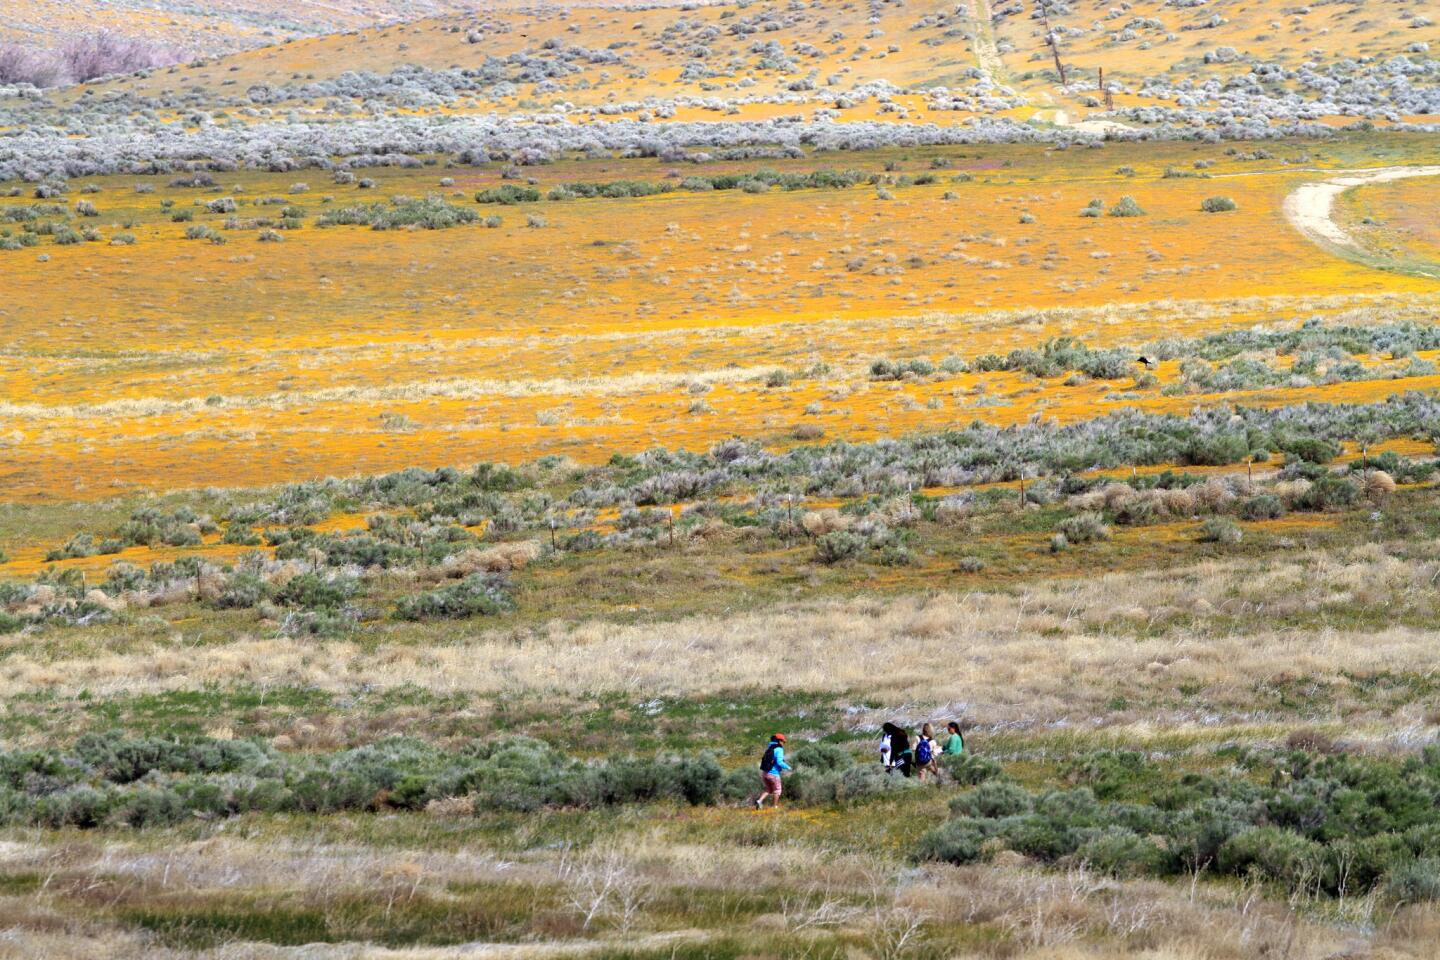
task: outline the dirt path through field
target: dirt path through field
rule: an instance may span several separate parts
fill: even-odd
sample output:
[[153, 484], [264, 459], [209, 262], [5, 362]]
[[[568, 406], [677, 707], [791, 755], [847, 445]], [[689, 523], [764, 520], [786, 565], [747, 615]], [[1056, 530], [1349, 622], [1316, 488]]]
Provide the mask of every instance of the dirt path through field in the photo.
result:
[[[1326, 179], [1302, 184], [1286, 197], [1284, 207], [1286, 217], [1304, 236], [1321, 246], [1336, 248], [1343, 255], [1357, 255], [1363, 252], [1361, 245], [1334, 220], [1334, 202], [1341, 194], [1352, 188], [1369, 184], [1423, 176], [1440, 176], [1440, 166], [1410, 166], [1354, 171], [1343, 171]], [[1418, 275], [1440, 279], [1440, 272], [1411, 270]]]
[[1087, 120], [1073, 121], [1067, 110], [1056, 107], [1054, 97], [1048, 92], [1043, 90], [1032, 96], [1020, 89], [1008, 72], [998, 49], [990, 0], [968, 0], [969, 14], [975, 24], [975, 32], [973, 41], [974, 53], [979, 67], [993, 82], [1025, 100], [1043, 106], [1033, 114], [1031, 119], [1065, 127], [1071, 127], [1082, 132], [1103, 135], [1108, 132], [1127, 131], [1133, 129], [1125, 124], [1107, 120]]
[[999, 52], [994, 32], [993, 15], [989, 0], [969, 0], [969, 13], [975, 25], [975, 33], [973, 42], [974, 52], [979, 68], [996, 84], [1010, 89], [1018, 96], [1024, 96], [1012, 83]]

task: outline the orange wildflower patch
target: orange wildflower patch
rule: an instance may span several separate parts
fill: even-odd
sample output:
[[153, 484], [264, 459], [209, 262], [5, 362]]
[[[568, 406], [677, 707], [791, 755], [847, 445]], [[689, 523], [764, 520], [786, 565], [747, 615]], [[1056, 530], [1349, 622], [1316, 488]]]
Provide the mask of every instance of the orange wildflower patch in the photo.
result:
[[[236, 173], [221, 188], [241, 201], [241, 220], [275, 208], [243, 201], [283, 195], [306, 208], [306, 224], [275, 245], [194, 206], [213, 195], [160, 183], [154, 194], [135, 194], [136, 177], [100, 179], [98, 224], [132, 223], [135, 246], [87, 244], [2, 253], [8, 297], [1, 309], [0, 477], [10, 500], [93, 499], [128, 491], [238, 486], [480, 460], [517, 462], [556, 453], [587, 463], [657, 445], [698, 449], [739, 433], [776, 445], [825, 439], [862, 440], [983, 420], [1009, 425], [1037, 417], [1068, 423], [1127, 407], [1183, 413], [1197, 403], [1380, 399], [1397, 389], [1433, 387], [1429, 377], [1218, 396], [1160, 395], [1178, 376], [1175, 363], [1160, 365], [1154, 385], [1036, 379], [1020, 373], [942, 374], [905, 382], [870, 382], [875, 359], [1001, 354], [1066, 335], [1106, 348], [1319, 316], [1412, 315], [1433, 303], [1434, 283], [1336, 259], [1285, 227], [1278, 207], [1303, 174], [1277, 167], [1223, 180], [1240, 209], [1217, 216], [1199, 212], [1220, 181], [1160, 178], [1165, 165], [1186, 156], [1216, 156], [1219, 175], [1241, 170], [1212, 145], [1168, 144], [1079, 156], [1062, 167], [1037, 147], [929, 152], [946, 162], [933, 183], [874, 186], [752, 194], [737, 190], [477, 207], [505, 220], [500, 229], [390, 230], [314, 226], [315, 216], [340, 205], [435, 192], [475, 209], [470, 193], [498, 182], [494, 173], [457, 171], [453, 197], [433, 169], [377, 171], [375, 190], [328, 184], [289, 197], [296, 174]], [[665, 170], [653, 161], [571, 161], [538, 170], [542, 191], [565, 181], [662, 180]], [[932, 164], [887, 153], [776, 164], [789, 170], [847, 166], [916, 178]], [[219, 228], [228, 244], [186, 240], [161, 200]], [[1128, 194], [1147, 212], [1142, 217], [1080, 217], [1091, 197], [1111, 203]], [[732, 172], [744, 164], [699, 165], [696, 173]], [[1114, 172], [1129, 157], [1136, 161], [1134, 176]], [[766, 385], [775, 368], [790, 381]]]

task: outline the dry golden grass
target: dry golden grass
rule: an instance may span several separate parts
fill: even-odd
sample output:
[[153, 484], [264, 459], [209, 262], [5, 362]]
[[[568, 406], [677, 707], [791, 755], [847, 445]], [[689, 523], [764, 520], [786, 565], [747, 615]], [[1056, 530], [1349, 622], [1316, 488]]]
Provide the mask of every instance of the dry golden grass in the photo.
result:
[[[1004, 592], [938, 592], [924, 596], [802, 603], [668, 623], [561, 623], [519, 632], [381, 627], [360, 641], [313, 641], [240, 635], [222, 644], [195, 646], [182, 623], [162, 631], [89, 634], [81, 652], [68, 634], [6, 638], [7, 655], [0, 663], [0, 693], [130, 694], [194, 688], [205, 684], [297, 685], [338, 692], [365, 685], [384, 690], [403, 686], [484, 699], [501, 695], [576, 699], [637, 691], [661, 697], [697, 697], [753, 688], [848, 696], [940, 714], [961, 711], [993, 722], [1060, 718], [1092, 712], [1115, 695], [1165, 704], [1166, 723], [1182, 727], [1245, 714], [1262, 686], [1303, 682], [1342, 692], [1354, 676], [1424, 673], [1433, 661], [1435, 631], [1417, 626], [1375, 627], [1341, 613], [1399, 608], [1431, 582], [1437, 565], [1432, 551], [1413, 547], [1407, 560], [1376, 545], [1285, 559], [1216, 560], [1181, 569], [1019, 585]], [[1432, 722], [1416, 701], [1382, 718], [1380, 737]], [[1176, 690], [1194, 691], [1196, 707], [1174, 699]]]
[[[622, 948], [662, 954], [671, 947], [702, 944], [744, 932], [725, 928], [646, 929], [657, 899], [692, 896], [742, 911], [752, 932], [763, 939], [819, 937], [837, 930], [851, 935], [862, 957], [905, 957], [952, 938], [973, 947], [948, 947], [949, 957], [1042, 960], [1248, 960], [1261, 955], [1311, 960], [1341, 956], [1382, 960], [1430, 957], [1428, 937], [1440, 929], [1433, 907], [1382, 911], [1369, 900], [1303, 909], [1261, 898], [1254, 888], [1111, 880], [1079, 867], [1055, 874], [1016, 864], [902, 870], [886, 858], [827, 851], [820, 845], [793, 842], [761, 848], [692, 841], [661, 821], [633, 824], [627, 843], [600, 844], [585, 854], [539, 850], [512, 857], [419, 848], [383, 849], [296, 839], [212, 837], [158, 848], [150, 842], [67, 843], [64, 837], [0, 846], [0, 871], [49, 877], [42, 891], [4, 898], [9, 928], [0, 945], [0, 957], [179, 957], [292, 958], [295, 949], [241, 942], [211, 953], [162, 948], [102, 918], [75, 914], [101, 897], [113, 908], [192, 909], [199, 904], [243, 904], [242, 896], [288, 891], [288, 906], [319, 908], [364, 897], [390, 903], [399, 916], [420, 897], [461, 903], [488, 890], [529, 886], [562, 905], [548, 922], [559, 926], [563, 914], [584, 912], [590, 891], [576, 883], [579, 871], [604, 869], [617, 888], [640, 903], [634, 929], [617, 929], [610, 922], [583, 933], [569, 920], [572, 934], [506, 944], [389, 948], [343, 944], [310, 944], [305, 957], [422, 960], [463, 957], [538, 958], [577, 956]], [[732, 810], [705, 814], [717, 830], [764, 832], [741, 821], [754, 815]], [[779, 814], [764, 827], [806, 833], [802, 811]], [[747, 899], [758, 889], [768, 892], [773, 908], [757, 915]]]

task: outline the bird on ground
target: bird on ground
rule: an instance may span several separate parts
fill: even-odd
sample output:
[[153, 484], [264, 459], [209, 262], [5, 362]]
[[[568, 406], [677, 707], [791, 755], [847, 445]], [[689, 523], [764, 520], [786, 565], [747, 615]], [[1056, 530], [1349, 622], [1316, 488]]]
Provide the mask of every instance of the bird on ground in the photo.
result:
[[1142, 355], [1137, 358], [1136, 362], [1144, 366], [1145, 368], [1150, 369], [1154, 367], [1155, 361], [1148, 357], [1143, 355]]

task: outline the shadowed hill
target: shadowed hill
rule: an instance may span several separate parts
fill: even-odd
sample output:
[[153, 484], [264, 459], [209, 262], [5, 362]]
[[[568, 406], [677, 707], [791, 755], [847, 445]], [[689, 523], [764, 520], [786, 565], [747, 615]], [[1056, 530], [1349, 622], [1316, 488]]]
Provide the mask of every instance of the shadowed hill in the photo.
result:
[[128, 38], [172, 45], [200, 54], [217, 54], [276, 42], [291, 37], [317, 35], [482, 8], [494, 10], [521, 6], [508, 0], [336, 0], [207, 0], [203, 3], [177, 3], [172, 0], [12, 0], [0, 12], [0, 42], [13, 42], [44, 48], [99, 30], [112, 31]]

